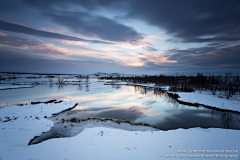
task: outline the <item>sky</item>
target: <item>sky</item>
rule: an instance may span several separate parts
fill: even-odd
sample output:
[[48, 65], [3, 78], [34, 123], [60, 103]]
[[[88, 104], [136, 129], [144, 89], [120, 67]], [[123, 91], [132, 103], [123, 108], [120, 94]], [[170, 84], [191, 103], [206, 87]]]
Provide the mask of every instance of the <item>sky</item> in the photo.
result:
[[205, 73], [224, 73], [228, 72], [239, 73], [240, 67], [240, 0], [70, 0], [66, 1], [52, 0], [0, 0], [0, 72], [26, 72], [83, 74], [102, 72], [111, 73], [116, 72], [130, 74], [193, 74], [198, 72]]

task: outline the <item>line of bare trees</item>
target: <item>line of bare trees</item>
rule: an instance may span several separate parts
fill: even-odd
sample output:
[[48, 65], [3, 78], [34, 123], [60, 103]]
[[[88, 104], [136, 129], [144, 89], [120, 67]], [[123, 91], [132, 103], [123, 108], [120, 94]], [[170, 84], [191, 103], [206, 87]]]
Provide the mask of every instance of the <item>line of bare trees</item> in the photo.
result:
[[85, 78], [85, 82], [88, 83], [90, 78], [90, 76], [88, 75], [84, 76], [80, 75], [77, 75], [76, 77], [79, 83], [81, 83]]
[[240, 94], [240, 75], [234, 75], [230, 73], [226, 73], [225, 75], [215, 75], [213, 74], [205, 75], [201, 73], [197, 73], [197, 75], [162, 75], [164, 74], [156, 75], [146, 75], [130, 77], [101, 77], [98, 79], [110, 79], [114, 80], [116, 79], [124, 81], [126, 81], [134, 83], [155, 83], [156, 85], [163, 86], [170, 86], [169, 90], [171, 91], [182, 92], [191, 92], [196, 90], [203, 91], [210, 91], [214, 95], [218, 93], [218, 94], [222, 96], [226, 96], [227, 99], [231, 98], [233, 95]]

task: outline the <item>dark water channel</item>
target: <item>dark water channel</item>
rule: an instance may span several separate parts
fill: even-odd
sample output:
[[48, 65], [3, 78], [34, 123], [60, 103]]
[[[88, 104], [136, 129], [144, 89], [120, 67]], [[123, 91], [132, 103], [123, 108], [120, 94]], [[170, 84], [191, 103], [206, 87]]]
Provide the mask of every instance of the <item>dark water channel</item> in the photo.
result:
[[65, 112], [60, 115], [60, 118], [69, 119], [73, 117], [79, 118], [96, 117], [104, 118], [107, 117], [117, 119], [129, 120], [135, 122], [143, 122], [148, 123], [162, 130], [168, 130], [182, 128], [192, 128], [194, 127], [209, 128], [213, 127], [216, 128], [235, 129], [240, 130], [240, 113], [228, 112], [211, 109], [206, 108], [202, 106], [197, 107], [180, 104], [170, 97], [163, 91], [159, 89], [154, 89], [134, 86], [106, 85], [102, 82], [99, 82], [95, 79], [91, 79], [91, 85], [64, 85], [60, 86], [56, 85], [48, 86], [50, 85], [41, 85], [30, 88], [6, 90], [0, 90], [0, 106], [4, 106], [12, 104], [27, 103], [41, 99], [53, 99], [78, 102], [78, 106], [72, 110]]

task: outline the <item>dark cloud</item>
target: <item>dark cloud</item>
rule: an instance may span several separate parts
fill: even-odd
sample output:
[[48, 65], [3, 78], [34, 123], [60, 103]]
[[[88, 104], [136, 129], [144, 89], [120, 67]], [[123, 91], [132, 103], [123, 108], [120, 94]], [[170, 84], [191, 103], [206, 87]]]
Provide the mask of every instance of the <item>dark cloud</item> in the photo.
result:
[[[38, 1], [24, 0], [21, 5], [26, 4], [23, 6], [29, 5], [33, 8], [35, 8], [43, 15], [51, 18], [53, 22], [60, 24], [69, 28], [75, 32], [80, 33], [84, 35], [98, 37], [102, 39], [113, 41], [134, 41], [142, 38], [142, 35], [140, 34], [132, 28], [121, 24], [111, 19], [100, 16], [95, 16], [91, 14], [91, 11], [97, 11], [101, 7], [112, 11], [121, 9], [126, 15], [121, 17], [134, 18], [145, 21], [152, 25], [162, 28], [179, 40], [186, 42], [206, 42], [229, 41], [235, 41], [240, 40], [240, 9], [240, 1], [236, 0], [227, 1], [225, 0], [176, 0], [152, 0], [148, 1], [142, 0], [113, 0], [115, 1], [107, 0], [99, 0], [79, 1], [75, 0], [63, 1], [60, 2], [56, 0], [44, 1]], [[69, 12], [72, 6], [78, 6], [81, 8], [76, 12]], [[14, 8], [14, 3], [2, 3], [10, 9]]]
[[93, 37], [97, 37], [104, 40], [124, 42], [129, 41], [129, 42], [141, 40], [144, 37], [133, 28], [119, 23], [116, 20], [107, 18], [99, 15], [95, 15], [91, 14], [91, 11], [84, 11], [78, 8], [78, 11], [74, 11], [71, 9], [67, 10], [68, 7], [74, 6], [83, 7], [95, 11], [99, 9], [98, 7], [99, 5], [107, 7], [109, 6], [116, 7], [122, 3], [118, 1], [78, 1], [73, 0], [67, 1], [61, 1], [61, 2], [53, 0], [51, 1], [28, 1], [24, 1], [24, 2], [39, 10], [44, 17], [49, 17], [53, 23], [59, 24], [68, 28], [75, 33], [79, 33], [83, 35]]
[[86, 74], [100, 72], [104, 72], [109, 73], [115, 71], [119, 71], [123, 73], [133, 73], [137, 71], [130, 67], [126, 67], [121, 65], [119, 65], [113, 62], [102, 62], [98, 59], [91, 58], [90, 61], [88, 57], [80, 56], [75, 57], [72, 59], [68, 59], [50, 58], [45, 56], [45, 54], [33, 54], [32, 50], [19, 49], [8, 47], [0, 46], [0, 71], [5, 72], [24, 72], [55, 73], [78, 74]]
[[[125, 11], [130, 13], [124, 17], [135, 18], [146, 21], [150, 24], [158, 27], [162, 29], [163, 28], [170, 34], [182, 41], [187, 42], [204, 42], [227, 41], [233, 41], [240, 40], [240, 9], [240, 0], [232, 0], [228, 1], [224, 0], [180, 0], [152, 0], [148, 1], [144, 0], [117, 0], [113, 1], [105, 0], [96, 0], [92, 1], [85, 1], [78, 3], [89, 9], [95, 9], [99, 6], [120, 8]], [[73, 0], [72, 3], [76, 3]]]
[[50, 18], [54, 22], [63, 26], [67, 27], [76, 33], [80, 33], [80, 34], [92, 37], [97, 37], [105, 40], [114, 41], [119, 41], [123, 42], [128, 41], [137, 41], [143, 38], [142, 35], [137, 32], [131, 27], [126, 26], [116, 22], [116, 21], [100, 16], [93, 16], [89, 14], [86, 12], [66, 12], [62, 11], [55, 14], [56, 13], [49, 13], [43, 14], [46, 16]]
[[184, 50], [170, 50], [167, 54], [172, 53], [169, 57], [170, 60], [176, 60], [178, 63], [178, 65], [186, 66], [186, 64], [190, 68], [194, 69], [198, 68], [203, 70], [205, 69], [207, 70], [211, 68], [211, 70], [213, 69], [217, 71], [228, 71], [226, 70], [235, 71], [239, 71], [240, 67], [239, 61], [240, 59], [240, 45], [235, 45], [224, 47], [219, 48], [220, 43], [215, 45], [215, 46], [202, 47], [198, 48], [192, 48]]
[[[175, 42], [198, 42], [196, 43], [209, 42], [204, 47], [194, 48], [190, 48], [182, 43], [177, 45], [188, 49], [175, 50], [171, 50], [160, 53], [169, 59], [177, 63], [169, 63], [164, 61], [157, 63], [154, 57], [147, 57], [142, 56], [141, 62], [145, 64], [144, 66], [132, 67], [120, 65], [115, 68], [118, 73], [120, 70], [126, 72], [131, 71], [134, 73], [143, 73], [178, 72], [193, 73], [197, 71], [204, 72], [225, 72], [229, 71], [236, 72], [240, 69], [239, 61], [240, 59], [239, 55], [240, 51], [239, 44], [229, 45], [240, 40], [240, 0], [180, 0], [152, 0], [148, 1], [142, 0], [87, 0], [80, 1], [76, 0], [62, 1], [54, 0], [44, 1], [20, 0], [12, 1], [2, 0], [0, 3], [0, 30], [17, 33], [21, 33], [40, 37], [97, 43], [110, 44], [109, 42], [82, 39], [74, 36], [69, 36], [61, 34], [38, 30], [33, 28], [40, 27], [49, 27], [53, 28], [61, 26], [69, 29], [75, 33], [110, 41], [123, 42], [128, 42], [134, 45], [140, 45], [139, 40], [145, 36], [137, 32], [134, 28], [121, 24], [119, 20], [123, 21], [126, 19], [136, 19], [147, 22], [149, 24], [165, 30], [168, 36], [170, 35], [174, 37], [168, 41]], [[29, 54], [37, 55], [33, 53], [48, 54], [49, 51], [57, 55], [66, 55], [60, 50], [52, 50], [47, 47], [45, 42], [10, 37], [13, 33], [6, 33], [9, 35], [4, 38], [0, 38], [1, 45], [6, 46], [23, 49], [27, 47], [31, 48], [27, 50]], [[101, 11], [106, 11], [119, 13], [117, 17], [111, 19], [104, 17]], [[158, 54], [156, 49], [149, 44], [145, 43], [143, 49]], [[32, 25], [32, 28], [18, 24]], [[112, 67], [102, 68], [111, 70]], [[74, 55], [73, 59], [80, 59]], [[91, 61], [88, 58], [86, 63]], [[112, 60], [110, 64], [115, 64]], [[43, 49], [35, 48], [38, 46]], [[107, 56], [104, 52], [103, 56]], [[6, 56], [9, 53], [5, 52]], [[109, 63], [104, 65], [109, 66]]]
[[17, 33], [21, 33], [31, 35], [47, 38], [51, 38], [67, 40], [74, 41], [81, 41], [86, 42], [95, 43], [112, 44], [108, 42], [99, 41], [95, 40], [87, 40], [80, 38], [64, 35], [56, 33], [55, 33], [44, 31], [33, 29], [29, 27], [24, 26], [12, 23], [7, 22], [0, 20], [0, 30], [8, 31]]
[[240, 2], [236, 0], [227, 1], [225, 0], [180, 0], [182, 1], [176, 0], [153, 0], [149, 1], [141, 0], [131, 0], [131, 10], [128, 16], [132, 18], [139, 18], [147, 22], [152, 25], [158, 26], [160, 28], [164, 28], [168, 33], [173, 35], [178, 38], [186, 42], [202, 42], [225, 41], [233, 41], [240, 40], [240, 9]]
[[195, 48], [191, 48], [183, 50], [177, 49], [171, 49], [162, 53], [170, 61], [177, 61], [174, 63], [161, 63], [157, 64], [149, 59], [145, 58], [141, 58], [141, 60], [145, 65], [137, 68], [140, 70], [150, 73], [163, 73], [172, 74], [178, 72], [188, 74], [193, 74], [197, 72], [210, 73], [225, 73], [230, 71], [236, 73], [238, 73], [240, 69], [240, 62], [239, 64], [240, 56], [240, 44], [231, 45], [227, 43], [214, 43], [204, 47]]
[[45, 55], [54, 56], [66, 56], [70, 53], [65, 52], [61, 50], [62, 48], [55, 47], [55, 46], [50, 43], [46, 43], [42, 42], [44, 41], [21, 38], [5, 36], [4, 37], [0, 37], [0, 46], [14, 47], [17, 48], [26, 50], [30, 50], [32, 53], [36, 53]]
[[152, 51], [150, 52], [155, 51], [156, 51], [158, 50], [152, 47], [146, 46], [142, 48], [148, 51]]

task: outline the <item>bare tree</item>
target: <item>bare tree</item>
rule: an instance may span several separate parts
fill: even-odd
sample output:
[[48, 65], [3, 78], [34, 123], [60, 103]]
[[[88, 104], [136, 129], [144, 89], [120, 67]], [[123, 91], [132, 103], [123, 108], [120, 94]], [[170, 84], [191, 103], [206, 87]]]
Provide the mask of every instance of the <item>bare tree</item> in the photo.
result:
[[76, 77], [79, 83], [81, 83], [83, 79], [83, 76], [81, 75], [77, 75]]
[[49, 77], [49, 83], [52, 84], [53, 83], [53, 79]]
[[89, 75], [86, 75], [85, 78], [85, 82], [88, 83], [89, 81], [89, 77], [90, 79]]
[[62, 85], [64, 82], [64, 78], [62, 78], [58, 77], [58, 84]]

